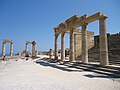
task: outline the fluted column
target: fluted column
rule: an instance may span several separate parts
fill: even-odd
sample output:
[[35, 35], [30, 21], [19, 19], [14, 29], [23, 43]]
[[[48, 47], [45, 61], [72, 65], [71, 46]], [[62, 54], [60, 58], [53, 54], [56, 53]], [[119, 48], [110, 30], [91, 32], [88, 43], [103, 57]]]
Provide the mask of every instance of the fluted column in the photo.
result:
[[56, 34], [55, 35], [55, 52], [54, 50], [55, 54], [55, 59], [58, 59], [58, 36], [60, 35]]
[[13, 54], [13, 43], [11, 43], [10, 46], [10, 56], [14, 55]]
[[88, 49], [87, 36], [87, 32], [86, 27], [87, 29], [87, 24], [84, 24], [82, 27], [82, 62], [84, 63], [88, 63]]
[[74, 30], [71, 30], [70, 33], [70, 61], [72, 61], [70, 62], [75, 61], [74, 52]]
[[107, 17], [103, 17], [105, 16], [101, 17], [99, 20], [100, 28], [100, 65], [103, 66], [108, 65], [108, 47], [107, 40], [106, 27], [106, 22], [105, 24], [106, 20]]
[[65, 59], [65, 37], [64, 39], [65, 33], [62, 33], [61, 36], [61, 60], [64, 61]]
[[6, 43], [3, 43], [2, 48], [2, 56], [5, 56], [5, 53]]

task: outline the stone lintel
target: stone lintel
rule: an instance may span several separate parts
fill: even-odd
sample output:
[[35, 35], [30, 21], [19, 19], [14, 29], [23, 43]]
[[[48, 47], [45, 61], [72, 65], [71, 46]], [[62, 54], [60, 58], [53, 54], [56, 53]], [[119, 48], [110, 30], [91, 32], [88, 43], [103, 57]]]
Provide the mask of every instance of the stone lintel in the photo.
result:
[[14, 43], [13, 42], [12, 40], [8, 40], [4, 39], [3, 42], [4, 43], [8, 43], [6, 42], [10, 43]]
[[[86, 14], [80, 17], [80, 16], [75, 15], [67, 20], [65, 22], [59, 25], [53, 29], [56, 30], [56, 32], [57, 34], [61, 34], [61, 32], [63, 32], [63, 31], [66, 32], [66, 31], [69, 31], [72, 30], [72, 28], [77, 28], [85, 24], [85, 23], [89, 24], [90, 23], [92, 22], [95, 21], [101, 18], [107, 18], [107, 16], [104, 15], [103, 13], [99, 12], [90, 16], [87, 15]], [[64, 23], [66, 22], [67, 23], [67, 27], [65, 27]], [[68, 23], [70, 23], [69, 26]], [[61, 25], [63, 26], [61, 27]], [[71, 22], [71, 23], [70, 22]]]
[[99, 19], [102, 17], [103, 17], [107, 18], [108, 17], [103, 14], [104, 13], [99, 12], [95, 14], [90, 16], [84, 20], [84, 22], [89, 23], [90, 23]]

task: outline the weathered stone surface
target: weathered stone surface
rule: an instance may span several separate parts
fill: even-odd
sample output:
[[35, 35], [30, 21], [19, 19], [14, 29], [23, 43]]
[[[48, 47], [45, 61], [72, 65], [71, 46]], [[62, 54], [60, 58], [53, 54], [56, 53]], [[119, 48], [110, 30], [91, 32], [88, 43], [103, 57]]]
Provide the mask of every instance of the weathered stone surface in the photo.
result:
[[[82, 53], [82, 34], [81, 30], [77, 29], [74, 31], [74, 49], [75, 55], [75, 59], [79, 59], [78, 58]], [[88, 46], [88, 50], [92, 48], [94, 45], [94, 32], [87, 31], [87, 40]]]

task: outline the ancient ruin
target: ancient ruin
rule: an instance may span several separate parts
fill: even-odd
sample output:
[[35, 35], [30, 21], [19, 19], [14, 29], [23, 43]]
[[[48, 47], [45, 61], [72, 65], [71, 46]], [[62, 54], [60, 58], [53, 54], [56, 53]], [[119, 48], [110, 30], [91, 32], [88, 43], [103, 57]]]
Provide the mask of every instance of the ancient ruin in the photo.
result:
[[64, 46], [65, 41], [64, 39], [65, 33], [70, 33], [70, 61], [75, 61], [74, 43], [74, 30], [79, 27], [81, 26], [82, 28], [82, 62], [84, 63], [88, 63], [88, 50], [87, 35], [87, 25], [92, 22], [98, 20], [99, 20], [100, 37], [99, 39], [100, 41], [100, 65], [104, 66], [107, 65], [108, 65], [108, 47], [107, 42], [106, 27], [105, 20], [106, 22], [107, 15], [106, 17], [103, 13], [99, 12], [93, 15], [89, 16], [85, 14], [86, 15], [80, 16], [74, 15], [74, 16], [68, 19], [64, 22], [60, 24], [56, 27], [54, 28], [55, 34], [55, 59], [58, 59], [58, 37], [61, 33], [61, 58], [63, 62], [65, 59], [65, 44]]
[[34, 41], [26, 41], [25, 53], [27, 53], [29, 51], [28, 48], [28, 44], [32, 44], [32, 55], [33, 57], [36, 56], [36, 42]]
[[13, 41], [11, 40], [5, 40], [4, 38], [2, 46], [2, 56], [6, 56], [5, 55], [6, 43], [10, 43], [10, 56], [14, 55], [13, 54]]

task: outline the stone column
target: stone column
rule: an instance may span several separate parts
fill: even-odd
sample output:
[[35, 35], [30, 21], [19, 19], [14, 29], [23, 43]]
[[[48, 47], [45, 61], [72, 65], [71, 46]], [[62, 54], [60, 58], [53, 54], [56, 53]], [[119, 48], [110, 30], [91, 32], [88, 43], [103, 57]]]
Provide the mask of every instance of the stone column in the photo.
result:
[[37, 42], [33, 41], [32, 46], [32, 56], [36, 56], [35, 51], [36, 53], [36, 43]]
[[2, 49], [2, 56], [5, 56], [5, 53], [6, 43], [3, 42]]
[[38, 51], [36, 49], [35, 53], [37, 57], [38, 54]]
[[74, 52], [74, 30], [71, 30], [70, 33], [70, 61], [72, 61], [70, 62], [75, 61]]
[[26, 43], [25, 53], [26, 52], [28, 52], [28, 43]]
[[51, 48], [49, 51], [49, 58], [52, 59], [53, 57], [53, 50]]
[[65, 34], [64, 31], [61, 35], [61, 60], [64, 61], [65, 59], [65, 37], [64, 39]]
[[87, 24], [84, 24], [82, 27], [82, 62], [84, 63], [88, 63], [88, 49], [87, 36], [87, 32], [86, 27], [87, 29]]
[[58, 59], [58, 36], [60, 35], [56, 34], [55, 35], [55, 52], [54, 50], [55, 54], [55, 59]]
[[10, 46], [10, 56], [14, 55], [13, 54], [13, 43], [11, 43]]
[[100, 65], [103, 66], [108, 65], [108, 47], [107, 40], [106, 27], [106, 23], [105, 22], [107, 17], [103, 17], [105, 16], [101, 17], [99, 20], [100, 28], [100, 39], [99, 37], [100, 41]]

